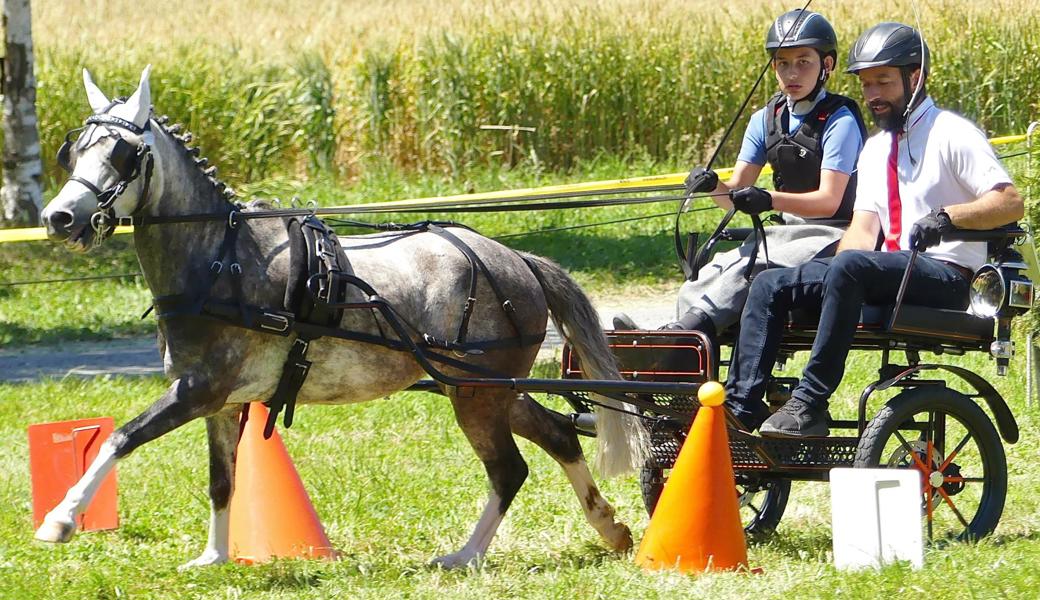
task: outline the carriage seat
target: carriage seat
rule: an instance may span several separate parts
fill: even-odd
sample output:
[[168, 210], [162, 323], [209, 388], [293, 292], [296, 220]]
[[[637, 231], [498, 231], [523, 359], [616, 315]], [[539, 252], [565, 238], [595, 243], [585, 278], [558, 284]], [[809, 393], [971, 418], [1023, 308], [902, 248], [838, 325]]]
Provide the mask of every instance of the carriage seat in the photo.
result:
[[[994, 338], [994, 319], [975, 315], [967, 311], [903, 304], [900, 309], [895, 322], [890, 325], [894, 305], [867, 305], [863, 307], [856, 337], [889, 337], [912, 338], [956, 345], [966, 344], [987, 347]], [[792, 311], [789, 328], [794, 331], [812, 333], [818, 328], [819, 314], [813, 311], [796, 310]]]
[[[954, 310], [904, 304], [900, 309], [895, 323], [890, 323], [894, 305], [864, 305], [854, 345], [861, 347], [876, 345], [878, 340], [906, 340], [912, 345], [954, 348], [986, 350], [995, 338], [996, 318], [977, 316], [966, 310]], [[943, 240], [982, 241], [988, 244], [988, 255], [992, 258], [1007, 252], [1015, 240], [1025, 240], [1022, 250], [1027, 254], [1026, 263], [1036, 265], [1033, 244], [1026, 231], [1015, 222], [1006, 226], [991, 230], [959, 230], [945, 234]], [[818, 312], [797, 310], [789, 316], [788, 333], [796, 338], [795, 345], [801, 345], [810, 337], [814, 336], [818, 326]], [[733, 229], [726, 232], [725, 239], [743, 240], [750, 233], [749, 229]], [[1015, 252], [1019, 261], [1023, 258]]]

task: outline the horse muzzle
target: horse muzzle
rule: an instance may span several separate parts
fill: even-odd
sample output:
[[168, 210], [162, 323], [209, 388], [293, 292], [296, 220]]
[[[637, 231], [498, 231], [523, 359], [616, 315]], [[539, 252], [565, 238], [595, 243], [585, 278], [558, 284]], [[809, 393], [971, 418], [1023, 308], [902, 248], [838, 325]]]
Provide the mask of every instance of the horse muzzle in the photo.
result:
[[47, 232], [48, 238], [53, 241], [64, 242], [72, 248], [81, 251], [85, 251], [90, 248], [95, 232], [90, 223], [89, 215], [83, 216], [77, 215], [72, 211], [64, 209], [47, 210], [46, 208], [41, 216]]

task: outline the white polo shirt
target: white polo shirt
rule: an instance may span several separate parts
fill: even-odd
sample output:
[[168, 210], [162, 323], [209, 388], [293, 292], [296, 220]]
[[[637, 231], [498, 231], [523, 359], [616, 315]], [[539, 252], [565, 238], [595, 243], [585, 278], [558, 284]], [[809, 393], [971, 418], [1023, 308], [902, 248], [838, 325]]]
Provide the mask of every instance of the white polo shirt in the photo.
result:
[[[914, 223], [937, 208], [971, 202], [1001, 184], [1011, 184], [1011, 179], [997, 158], [984, 133], [968, 120], [952, 112], [938, 108], [929, 96], [908, 117], [909, 133], [900, 135], [898, 150], [898, 176], [901, 205], [901, 229], [898, 246], [903, 250], [910, 249], [909, 239]], [[882, 131], [867, 140], [858, 161], [859, 176], [854, 210], [873, 212], [879, 217], [883, 234], [887, 237], [890, 228], [887, 171], [893, 133]], [[986, 262], [986, 244], [981, 242], [945, 242], [924, 251], [931, 257], [950, 262], [975, 270]]]

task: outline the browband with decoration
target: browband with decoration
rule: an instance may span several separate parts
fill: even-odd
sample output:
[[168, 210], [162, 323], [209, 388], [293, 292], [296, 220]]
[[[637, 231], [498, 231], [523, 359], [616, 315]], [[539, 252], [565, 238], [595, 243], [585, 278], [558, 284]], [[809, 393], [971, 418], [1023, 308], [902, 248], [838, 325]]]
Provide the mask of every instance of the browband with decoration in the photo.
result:
[[146, 124], [143, 128], [138, 126], [131, 121], [109, 114], [95, 114], [87, 118], [84, 123], [85, 125], [98, 124], [107, 124], [116, 125], [130, 131], [135, 134], [140, 135], [150, 129], [150, 123], [146, 122]]

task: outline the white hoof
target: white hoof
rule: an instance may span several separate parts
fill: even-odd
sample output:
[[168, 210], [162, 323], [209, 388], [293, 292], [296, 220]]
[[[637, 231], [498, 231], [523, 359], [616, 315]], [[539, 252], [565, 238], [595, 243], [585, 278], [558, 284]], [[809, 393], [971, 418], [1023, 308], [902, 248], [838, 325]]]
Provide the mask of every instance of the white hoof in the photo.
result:
[[76, 529], [75, 524], [63, 523], [45, 520], [37, 530], [34, 535], [35, 539], [46, 542], [53, 543], [65, 543], [71, 540], [75, 533]]
[[474, 552], [459, 551], [454, 553], [439, 557], [431, 561], [430, 566], [436, 568], [448, 569], [467, 568], [480, 568], [483, 561], [483, 556]]
[[212, 549], [207, 549], [198, 557], [178, 567], [179, 572], [195, 568], [222, 564], [228, 562], [228, 556]]

